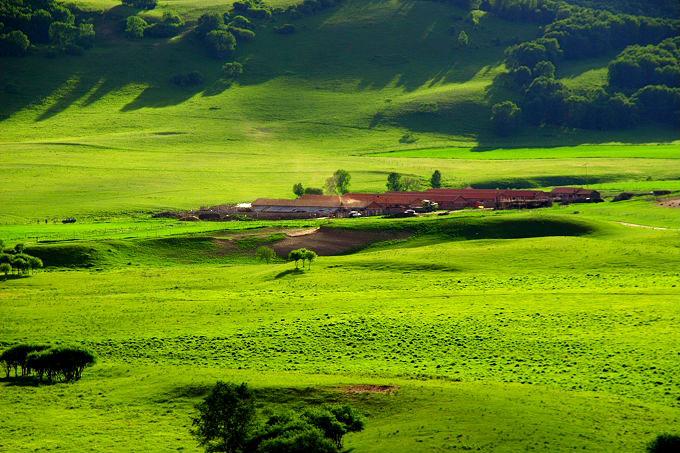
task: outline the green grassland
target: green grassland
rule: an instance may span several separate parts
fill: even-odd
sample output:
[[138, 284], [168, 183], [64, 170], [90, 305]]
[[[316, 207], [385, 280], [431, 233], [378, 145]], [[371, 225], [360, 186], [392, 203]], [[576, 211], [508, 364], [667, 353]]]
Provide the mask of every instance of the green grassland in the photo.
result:
[[[680, 130], [645, 126], [632, 131], [589, 132], [549, 128], [527, 129], [508, 140], [490, 133], [488, 107], [496, 97], [490, 83], [502, 69], [503, 51], [510, 41], [539, 36], [539, 27], [484, 16], [477, 28], [465, 21], [465, 11], [440, 2], [405, 0], [351, 0], [322, 13], [294, 20], [298, 32], [288, 37], [275, 34], [271, 26], [257, 28], [255, 41], [241, 47], [236, 58], [246, 66], [244, 77], [231, 86], [220, 80], [221, 61], [210, 58], [189, 34], [171, 39], [126, 40], [116, 24], [132, 11], [111, 0], [79, 0], [74, 3], [94, 12], [98, 44], [82, 56], [5, 58], [0, 73], [0, 237], [10, 245], [22, 242], [48, 266], [30, 277], [0, 280], [0, 348], [22, 341], [87, 345], [98, 354], [98, 363], [76, 384], [26, 386], [13, 380], [0, 379], [0, 418], [0, 451], [199, 451], [189, 432], [193, 407], [217, 379], [251, 383], [263, 409], [347, 400], [368, 415], [366, 431], [347, 436], [346, 446], [357, 452], [444, 451], [639, 451], [660, 432], [680, 432], [680, 333], [680, 209], [661, 207], [650, 194], [623, 202], [559, 206], [528, 212], [467, 211], [418, 218], [185, 223], [149, 217], [151, 212], [290, 195], [294, 182], [317, 187], [338, 167], [351, 171], [353, 191], [381, 191], [391, 170], [425, 179], [439, 168], [448, 187], [548, 187], [585, 184], [609, 196], [622, 191], [680, 190]], [[367, 246], [353, 254], [320, 257], [306, 273], [291, 273], [292, 263], [265, 264], [255, 259], [255, 248], [281, 239], [287, 230], [314, 226], [409, 231], [412, 237]], [[605, 84], [608, 58], [561, 65], [559, 77], [572, 89], [593, 90]], [[162, 0], [152, 17], [172, 8], [192, 21], [205, 11], [225, 11], [230, 1]], [[177, 88], [168, 81], [174, 73], [201, 70], [207, 82], [199, 88]], [[452, 28], [470, 33], [471, 48], [459, 49]], [[387, 393], [355, 391], [357, 385], [392, 386]], [[272, 0], [269, 4], [283, 7], [296, 1]], [[77, 216], [78, 223], [61, 225], [66, 216]]]
[[[215, 379], [244, 380], [255, 386], [267, 406], [292, 406], [315, 401], [350, 401], [369, 414], [369, 429], [348, 438], [348, 446], [360, 451], [424, 451], [453, 449], [566, 451], [576, 449], [637, 451], [658, 432], [673, 430], [680, 420], [680, 357], [677, 353], [680, 285], [679, 231], [626, 227], [588, 213], [573, 215], [573, 207], [524, 213], [463, 213], [447, 217], [397, 220], [375, 219], [332, 222], [330, 226], [360, 229], [407, 229], [416, 234], [411, 239], [376, 245], [353, 255], [320, 258], [307, 273], [284, 275], [291, 263], [263, 264], [254, 259], [253, 248], [263, 242], [240, 238], [241, 249], [220, 247], [220, 239], [264, 230], [265, 241], [279, 237], [262, 229], [178, 235], [167, 227], [154, 236], [103, 239], [29, 244], [29, 250], [60, 266], [27, 278], [5, 281], [0, 296], [3, 342], [77, 342], [95, 349], [100, 361], [79, 383], [37, 387], [4, 385], [0, 405], [14, 416], [0, 422], [3, 447], [13, 450], [49, 448], [164, 451], [170, 449], [196, 450], [188, 431], [192, 406]], [[398, 386], [388, 394], [351, 393], [346, 386], [360, 384]], [[617, 204], [635, 213], [637, 201]], [[60, 257], [84, 259], [73, 263], [53, 261]], [[67, 271], [70, 265], [89, 267]]]
[[[0, 165], [5, 171], [0, 193], [4, 204], [0, 217], [3, 223], [24, 223], [47, 217], [76, 216], [80, 218], [129, 215], [145, 211], [251, 200], [259, 196], [289, 196], [291, 184], [321, 185], [329, 173], [340, 167], [353, 173], [353, 190], [382, 190], [389, 170], [425, 177], [438, 167], [450, 185], [492, 184], [497, 181], [536, 179], [546, 186], [558, 185], [564, 176], [577, 176], [576, 184], [658, 179], [658, 188], [680, 177], [677, 129], [642, 128], [625, 132], [589, 132], [531, 128], [511, 140], [495, 138], [488, 128], [488, 106], [494, 95], [489, 89], [494, 76], [501, 70], [505, 41], [538, 36], [537, 26], [505, 21], [486, 15], [476, 28], [464, 20], [465, 12], [449, 5], [424, 1], [348, 1], [338, 8], [296, 20], [297, 34], [278, 36], [270, 26], [257, 28], [257, 40], [243, 46], [236, 58], [247, 67], [244, 77], [231, 87], [220, 80], [221, 61], [210, 58], [189, 34], [168, 40], [150, 39], [131, 41], [122, 36], [117, 23], [132, 11], [113, 7], [98, 18], [98, 44], [83, 56], [50, 59], [41, 54], [21, 59], [5, 59], [0, 77], [1, 96]], [[199, 88], [177, 88], [168, 81], [174, 73], [200, 69], [207, 83]], [[578, 85], [580, 78], [607, 65], [605, 60], [566, 67], [562, 75]], [[468, 31], [473, 42], [468, 49], [457, 49], [451, 28]], [[192, 2], [186, 13], [190, 18], [207, 9], [223, 11], [227, 5], [206, 6]], [[417, 142], [399, 142], [409, 132]], [[583, 157], [591, 158], [588, 170], [583, 167]], [[176, 7], [162, 2], [159, 10]], [[610, 143], [625, 143], [630, 146], [616, 147]], [[455, 163], [440, 157], [457, 157]]]

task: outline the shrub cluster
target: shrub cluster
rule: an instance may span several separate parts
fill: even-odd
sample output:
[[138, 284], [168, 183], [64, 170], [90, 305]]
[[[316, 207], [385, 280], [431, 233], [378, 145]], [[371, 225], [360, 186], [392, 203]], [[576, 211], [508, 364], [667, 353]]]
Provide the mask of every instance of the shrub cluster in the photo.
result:
[[294, 452], [337, 453], [343, 450], [343, 438], [347, 433], [363, 431], [364, 421], [361, 415], [350, 405], [326, 405], [316, 408], [309, 408], [299, 412], [290, 411], [268, 416], [263, 424], [257, 423], [256, 398], [252, 391], [245, 383], [238, 385], [218, 381], [206, 398], [197, 406], [198, 414], [193, 420], [193, 434], [207, 451], [274, 453]]
[[657, 45], [640, 46], [636, 45], [627, 48], [610, 63], [608, 70], [609, 85], [613, 88], [625, 91], [636, 90], [649, 85], [665, 85], [671, 87], [680, 87], [680, 36], [665, 40]]
[[[23, 244], [18, 244], [13, 248], [5, 248], [0, 255], [0, 274], [4, 274], [5, 277], [11, 273], [15, 273], [17, 275], [23, 275], [31, 273], [32, 271], [43, 267], [43, 263], [40, 258], [24, 253], [24, 248]], [[0, 240], [0, 249], [2, 249], [3, 242]]]
[[157, 0], [122, 0], [122, 4], [130, 7], [145, 10], [149, 10], [154, 9], [157, 5]]
[[[198, 21], [195, 31], [198, 36], [205, 44], [211, 54], [218, 58], [226, 58], [231, 56], [237, 50], [237, 44], [251, 41], [255, 39], [256, 34], [252, 29], [254, 25], [252, 20], [242, 14], [232, 15], [226, 13], [222, 15], [214, 13], [208, 13], [201, 16]], [[238, 6], [244, 2], [236, 2], [234, 5], [234, 12], [243, 12], [243, 6]]]
[[[37, 376], [41, 381], [45, 378], [50, 382], [58, 381], [73, 382], [80, 379], [85, 368], [95, 363], [95, 357], [93, 353], [85, 349], [74, 347], [65, 347], [57, 346], [51, 347], [44, 345], [21, 344], [8, 349], [0, 355], [0, 362], [4, 363], [7, 377], [10, 377], [12, 369], [16, 377], [21, 377]], [[19, 375], [19, 368], [22, 373]]]
[[95, 31], [93, 25], [79, 20], [72, 10], [52, 0], [3, 0], [0, 5], [0, 56], [20, 56], [25, 55], [32, 45], [51, 45], [58, 50], [75, 54], [81, 53], [94, 45]]

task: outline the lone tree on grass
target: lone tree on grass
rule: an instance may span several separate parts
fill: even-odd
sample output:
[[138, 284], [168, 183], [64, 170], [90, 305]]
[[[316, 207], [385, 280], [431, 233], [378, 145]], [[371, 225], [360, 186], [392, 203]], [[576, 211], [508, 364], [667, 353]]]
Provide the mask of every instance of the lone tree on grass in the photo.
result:
[[288, 260], [290, 261], [294, 261], [296, 269], [298, 268], [298, 264], [301, 259], [302, 261], [302, 255], [300, 251], [300, 249], [296, 249], [289, 252], [288, 256]]
[[442, 184], [442, 176], [440, 171], [439, 170], [435, 170], [432, 175], [430, 179], [430, 186], [433, 188], [441, 188]]
[[272, 248], [264, 246], [260, 246], [256, 251], [257, 258], [268, 263], [275, 259], [276, 255], [275, 251]]
[[401, 176], [399, 173], [393, 172], [388, 175], [387, 182], [386, 186], [388, 191], [395, 191], [393, 192], [399, 191], [402, 189], [401, 180]]
[[293, 185], [293, 193], [298, 197], [302, 196], [305, 192], [305, 190], [302, 184], [303, 183], [298, 183]]
[[349, 186], [351, 179], [351, 175], [345, 170], [340, 169], [335, 172], [331, 177], [327, 179], [325, 184], [327, 193], [332, 194], [339, 194], [343, 195], [349, 192]]
[[193, 419], [193, 433], [203, 447], [210, 452], [216, 451], [221, 452], [234, 453], [243, 451], [253, 426], [255, 415], [255, 402], [253, 394], [245, 383], [237, 385], [218, 381], [205, 400], [197, 406], [198, 416]]

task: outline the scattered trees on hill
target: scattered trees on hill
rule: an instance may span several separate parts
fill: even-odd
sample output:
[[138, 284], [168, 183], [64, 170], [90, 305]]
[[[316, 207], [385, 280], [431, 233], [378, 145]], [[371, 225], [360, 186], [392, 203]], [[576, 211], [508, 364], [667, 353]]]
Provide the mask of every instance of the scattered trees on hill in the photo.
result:
[[34, 270], [42, 268], [44, 265], [40, 258], [24, 253], [24, 244], [18, 244], [13, 248], [5, 248], [0, 255], [0, 273], [3, 273], [6, 277], [13, 272], [17, 275], [24, 275], [29, 274]]
[[404, 176], [395, 172], [393, 172], [388, 175], [386, 187], [387, 187], [387, 191], [393, 192], [404, 191], [414, 191], [421, 190], [423, 183], [419, 178], [408, 176]]
[[50, 382], [58, 381], [73, 382], [80, 379], [85, 368], [95, 363], [96, 359], [93, 353], [86, 349], [75, 347], [70, 347], [23, 344], [8, 349], [0, 355], [0, 362], [4, 363], [7, 378], [13, 369], [16, 377], [22, 377], [37, 376], [41, 381], [45, 378]]
[[193, 420], [193, 434], [207, 451], [274, 453], [296, 452], [339, 453], [343, 447], [343, 438], [347, 433], [363, 431], [365, 425], [362, 417], [355, 409], [348, 405], [326, 405], [297, 412], [289, 411], [268, 416], [263, 424], [257, 424], [256, 399], [251, 389], [245, 384], [237, 385], [218, 381], [207, 397], [197, 406], [198, 414]]
[[174, 11], [164, 11], [161, 21], [149, 24], [149, 26], [145, 28], [143, 36], [157, 38], [167, 38], [178, 35], [181, 31], [185, 24], [185, 20]]
[[345, 170], [340, 169], [335, 171], [333, 175], [326, 180], [325, 185], [327, 193], [332, 194], [344, 194], [349, 192], [349, 187], [351, 179], [351, 175]]
[[309, 263], [307, 267], [311, 269], [311, 263], [318, 257], [317, 253], [311, 250], [305, 248], [301, 248], [290, 251], [288, 255], [288, 260], [295, 262], [296, 270], [300, 261], [302, 261], [302, 267], [305, 268], [305, 262]]
[[627, 91], [637, 90], [649, 85], [665, 85], [671, 87], [680, 87], [680, 37], [674, 37], [663, 41], [657, 45], [640, 46], [636, 45], [627, 48], [610, 63], [608, 70], [608, 78], [609, 84], [612, 88]]
[[53, 0], [4, 0], [0, 5], [0, 56], [23, 56], [30, 50], [32, 45], [52, 45], [54, 49], [75, 54], [80, 53], [94, 44], [95, 33], [93, 25], [79, 20], [75, 14], [79, 11], [73, 6], [66, 7]]

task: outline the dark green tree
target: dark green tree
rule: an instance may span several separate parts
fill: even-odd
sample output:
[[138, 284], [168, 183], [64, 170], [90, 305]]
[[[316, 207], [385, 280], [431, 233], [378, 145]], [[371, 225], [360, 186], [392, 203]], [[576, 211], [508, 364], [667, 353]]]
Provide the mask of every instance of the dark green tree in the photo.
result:
[[491, 120], [494, 130], [498, 135], [507, 136], [517, 131], [521, 123], [521, 109], [511, 101], [506, 101], [496, 104], [492, 107]]
[[302, 184], [303, 183], [295, 183], [293, 187], [293, 192], [296, 196], [300, 197], [301, 196], [305, 193], [305, 190]]
[[245, 446], [253, 427], [255, 416], [255, 401], [252, 392], [245, 383], [238, 385], [218, 381], [207, 397], [197, 406], [198, 414], [193, 420], [193, 433], [201, 445], [209, 452], [221, 452], [234, 453], [242, 451]]
[[392, 172], [388, 175], [386, 187], [388, 191], [396, 192], [402, 190], [401, 177], [400, 173]]
[[430, 179], [430, 186], [433, 188], [441, 188], [442, 184], [442, 176], [440, 171], [439, 170], [435, 170], [432, 175]]
[[144, 35], [145, 30], [148, 26], [148, 23], [142, 18], [138, 16], [129, 16], [126, 20], [126, 24], [125, 33], [129, 38], [136, 39], [142, 39]]

